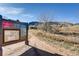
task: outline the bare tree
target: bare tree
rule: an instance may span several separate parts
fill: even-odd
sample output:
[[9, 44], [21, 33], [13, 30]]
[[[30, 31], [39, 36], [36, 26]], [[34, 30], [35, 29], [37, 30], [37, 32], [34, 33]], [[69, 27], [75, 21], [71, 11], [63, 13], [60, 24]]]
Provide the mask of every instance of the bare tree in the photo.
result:
[[51, 18], [50, 15], [50, 13], [45, 13], [41, 14], [38, 18], [39, 22], [40, 22], [42, 23], [38, 25], [38, 29], [40, 29], [46, 32], [54, 33], [59, 32], [59, 25], [54, 26], [56, 25], [51, 25], [50, 21], [51, 22], [53, 22], [54, 18], [54, 14]]
[[49, 14], [45, 13], [43, 14], [41, 14], [38, 18], [38, 19], [40, 23], [40, 25], [38, 25], [38, 29], [40, 29], [47, 32], [52, 32], [52, 27], [50, 23], [52, 20], [49, 16], [51, 16]]

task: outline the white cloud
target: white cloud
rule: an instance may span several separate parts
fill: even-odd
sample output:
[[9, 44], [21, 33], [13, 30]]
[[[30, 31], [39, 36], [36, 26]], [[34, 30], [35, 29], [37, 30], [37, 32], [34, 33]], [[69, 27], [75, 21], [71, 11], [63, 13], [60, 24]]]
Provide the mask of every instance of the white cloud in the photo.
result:
[[29, 22], [31, 20], [35, 19], [35, 15], [31, 14], [21, 14], [19, 18], [22, 22]]
[[2, 18], [14, 19], [14, 20], [18, 19], [23, 22], [28, 22], [30, 20], [34, 19], [35, 17], [33, 14], [27, 13], [26, 9], [22, 8], [10, 7], [1, 7], [0, 5], [0, 14], [4, 17]]
[[21, 17], [29, 18], [33, 18], [35, 16], [31, 14], [22, 14]]
[[24, 9], [20, 8], [10, 7], [0, 7], [0, 14], [4, 14], [11, 15], [17, 15], [22, 13]]

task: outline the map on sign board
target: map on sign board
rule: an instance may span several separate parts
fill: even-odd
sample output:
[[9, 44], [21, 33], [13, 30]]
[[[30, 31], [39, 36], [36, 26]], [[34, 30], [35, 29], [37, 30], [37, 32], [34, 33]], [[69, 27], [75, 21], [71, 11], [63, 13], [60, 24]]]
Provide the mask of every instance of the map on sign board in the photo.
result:
[[4, 30], [4, 42], [7, 42], [15, 40], [19, 40], [19, 30]]

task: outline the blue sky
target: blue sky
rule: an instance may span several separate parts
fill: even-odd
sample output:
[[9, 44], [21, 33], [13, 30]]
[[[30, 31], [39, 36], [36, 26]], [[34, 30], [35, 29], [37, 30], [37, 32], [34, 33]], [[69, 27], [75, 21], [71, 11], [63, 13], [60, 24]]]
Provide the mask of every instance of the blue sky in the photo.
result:
[[18, 4], [12, 3], [14, 4], [8, 3], [6, 4], [2, 3], [4, 4], [0, 4], [0, 14], [3, 15], [4, 19], [5, 18], [16, 20], [19, 19], [20, 21], [25, 22], [37, 21], [40, 14], [41, 15], [43, 13], [50, 13], [50, 15], [53, 20], [53, 21], [57, 21], [62, 22], [60, 21], [65, 22], [79, 23], [79, 4], [70, 4], [64, 3], [66, 4], [62, 3], [64, 4], [60, 3], [61, 4], [52, 3], [41, 3], [43, 4], [37, 3], [16, 3]]

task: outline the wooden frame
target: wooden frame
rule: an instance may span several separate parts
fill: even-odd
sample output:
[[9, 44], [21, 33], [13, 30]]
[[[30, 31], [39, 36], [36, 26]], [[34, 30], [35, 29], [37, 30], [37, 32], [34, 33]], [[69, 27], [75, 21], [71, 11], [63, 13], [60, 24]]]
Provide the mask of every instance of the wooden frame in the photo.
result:
[[[20, 29], [7, 29], [3, 29], [3, 46], [15, 43], [22, 41], [25, 41], [23, 40], [20, 39], [21, 35], [21, 33]], [[19, 32], [19, 39], [18, 40], [14, 40], [6, 42], [5, 43], [4, 39], [5, 41], [4, 36], [5, 38], [4, 33], [5, 30], [13, 30], [17, 31], [18, 30]]]

